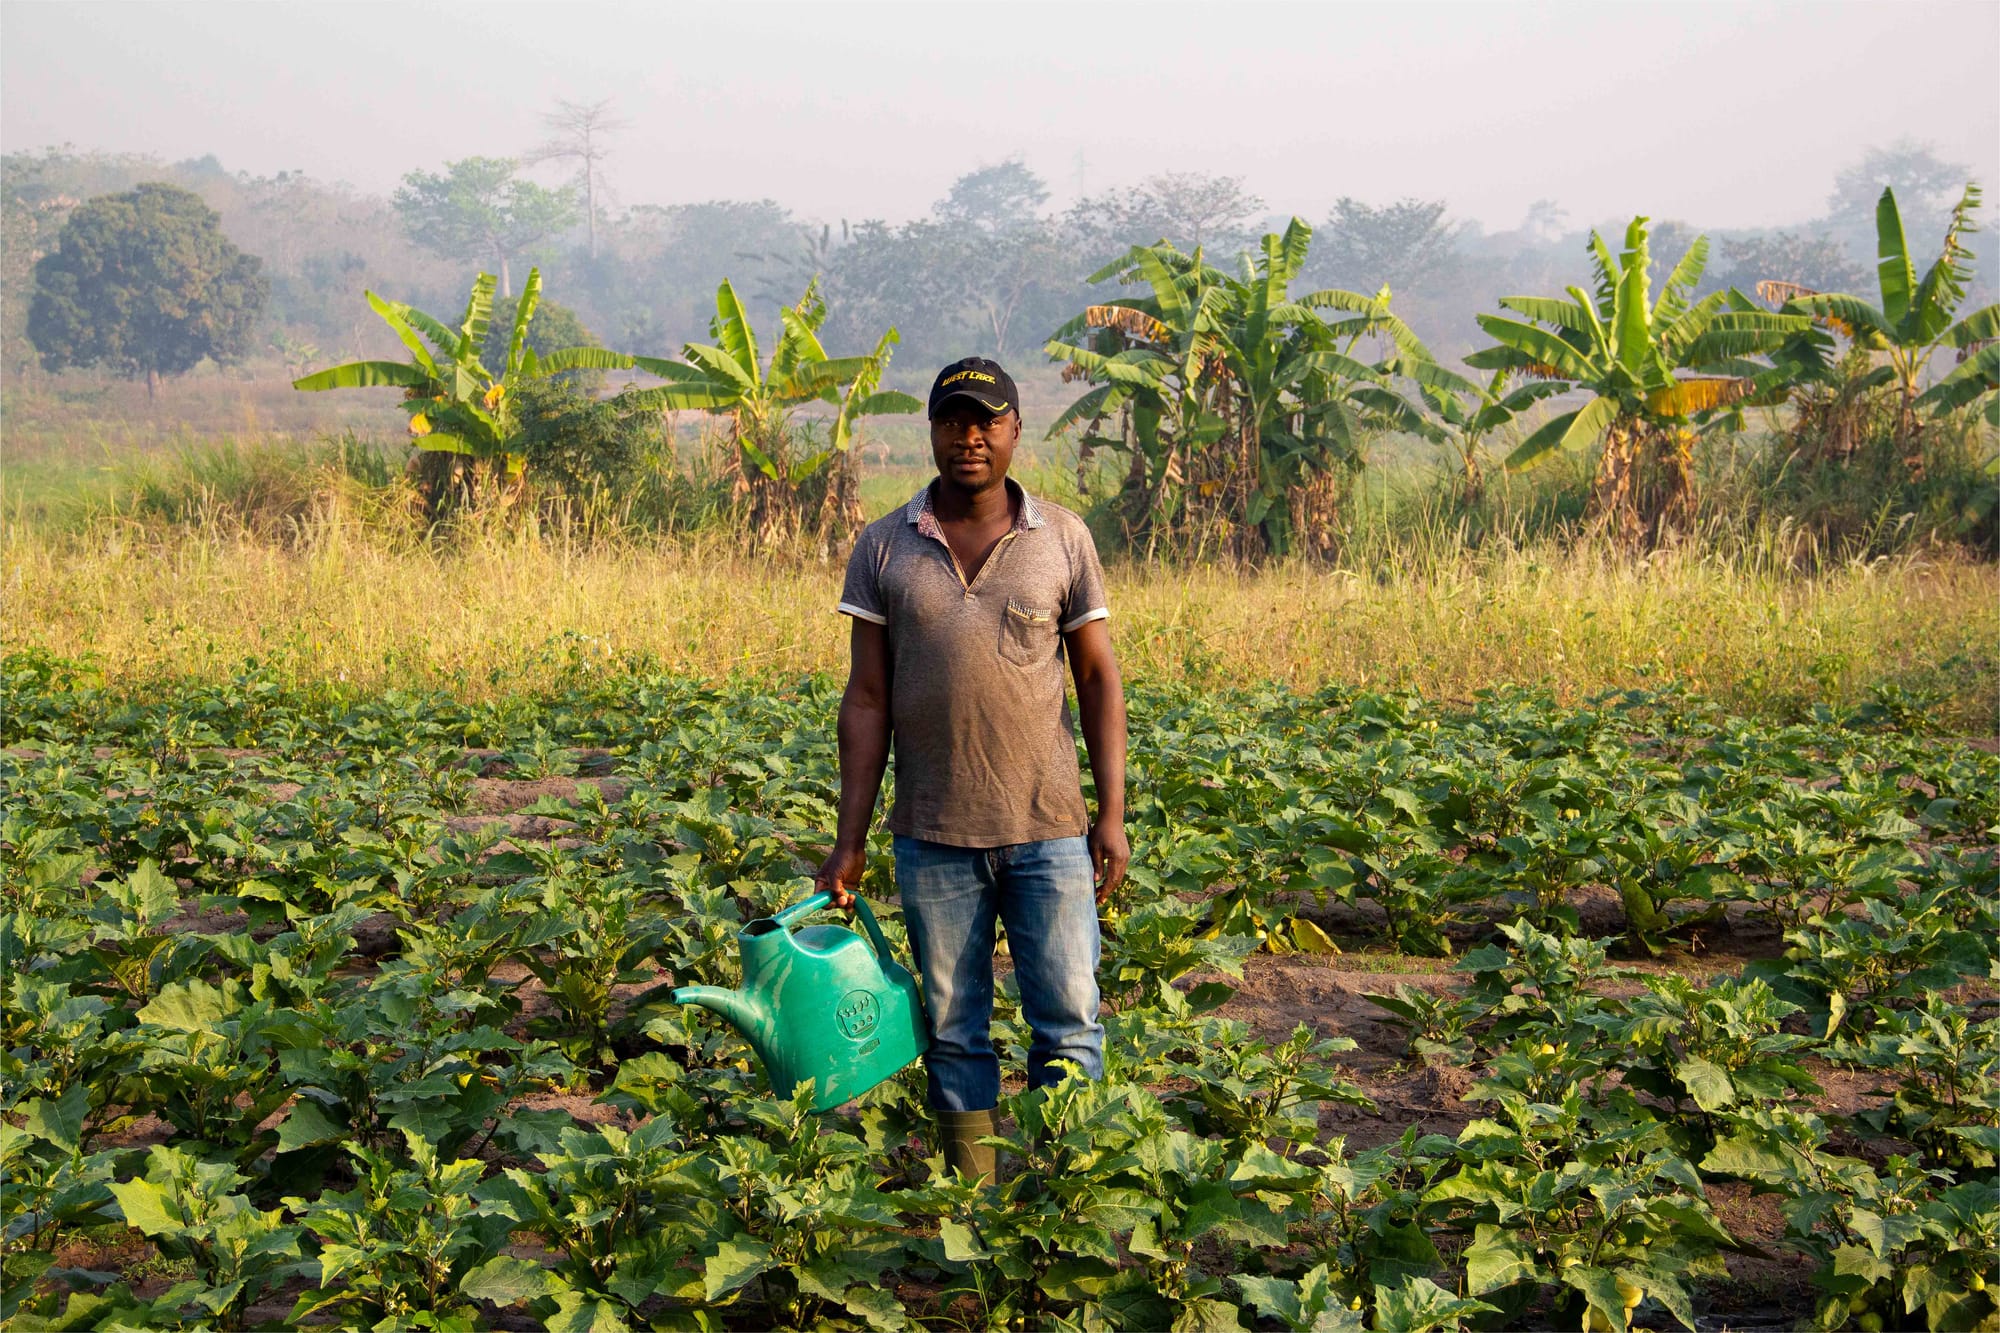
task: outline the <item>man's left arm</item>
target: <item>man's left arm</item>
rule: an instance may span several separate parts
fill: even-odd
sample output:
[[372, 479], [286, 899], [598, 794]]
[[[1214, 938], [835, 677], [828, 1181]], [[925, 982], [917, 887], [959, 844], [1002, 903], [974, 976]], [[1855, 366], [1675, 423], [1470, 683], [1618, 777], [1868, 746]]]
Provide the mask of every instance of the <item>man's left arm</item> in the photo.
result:
[[1123, 879], [1130, 859], [1130, 847], [1124, 827], [1127, 724], [1120, 674], [1112, 648], [1107, 621], [1101, 618], [1086, 622], [1064, 636], [1076, 687], [1081, 725], [1099, 806], [1089, 831], [1088, 846], [1095, 870], [1096, 900], [1103, 904]]

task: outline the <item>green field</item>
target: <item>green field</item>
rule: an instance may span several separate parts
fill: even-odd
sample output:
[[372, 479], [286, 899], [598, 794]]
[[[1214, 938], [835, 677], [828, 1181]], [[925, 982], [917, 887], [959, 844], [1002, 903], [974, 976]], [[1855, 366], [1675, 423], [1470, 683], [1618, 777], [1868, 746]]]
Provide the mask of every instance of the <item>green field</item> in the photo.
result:
[[[990, 1194], [943, 1177], [916, 1068], [824, 1118], [778, 1100], [734, 1030], [662, 999], [673, 984], [735, 984], [737, 928], [803, 895], [833, 826], [841, 546], [821, 538], [758, 551], [734, 527], [710, 440], [687, 438], [614, 503], [523, 500], [424, 526], [396, 448], [360, 436], [222, 429], [220, 398], [165, 441], [128, 417], [66, 432], [44, 400], [7, 457], [0, 676], [0, 959], [5, 959], [0, 1319], [10, 1327], [1369, 1329], [1994, 1326], [2000, 893], [2000, 571], [1946, 532], [1957, 490], [1883, 490], [1860, 470], [1786, 494], [1825, 502], [1812, 523], [1755, 504], [1758, 472], [1716, 473], [1695, 527], [1642, 555], [1593, 539], [1573, 522], [1580, 467], [1461, 506], [1419, 459], [1395, 457], [1358, 485], [1331, 558], [1242, 564], [1146, 559], [1126, 549], [1094, 475], [1052, 445], [1022, 455], [1028, 485], [1094, 516], [1107, 558], [1114, 639], [1132, 695], [1131, 880], [1104, 912], [1107, 1079], [1022, 1092], [1026, 1030], [1002, 981], [1004, 1182]], [[927, 475], [915, 442], [885, 438], [861, 475], [866, 512], [886, 513]], [[901, 940], [881, 832], [866, 889]]]
[[[748, 1048], [712, 1015], [663, 1002], [665, 983], [735, 984], [737, 925], [802, 895], [833, 821], [832, 678], [718, 686], [645, 674], [483, 699], [287, 678], [265, 667], [204, 681], [109, 683], [40, 652], [6, 658], [0, 937], [7, 953], [5, 1271], [9, 1327], [1355, 1328], [1991, 1325], [2000, 1209], [1990, 1182], [2000, 1129], [1994, 996], [2000, 758], [1962, 743], [1900, 737], [1879, 705], [1792, 726], [1743, 720], [1676, 689], [1564, 705], [1532, 690], [1437, 704], [1399, 691], [1141, 683], [1133, 690], [1132, 879], [1104, 914], [1108, 1078], [1004, 1099], [1007, 1181], [993, 1194], [941, 1178], [913, 1070], [823, 1119], [773, 1099]], [[1027, 1035], [1004, 985], [996, 1037], [1015, 1090]], [[899, 938], [880, 834], [867, 890]]]

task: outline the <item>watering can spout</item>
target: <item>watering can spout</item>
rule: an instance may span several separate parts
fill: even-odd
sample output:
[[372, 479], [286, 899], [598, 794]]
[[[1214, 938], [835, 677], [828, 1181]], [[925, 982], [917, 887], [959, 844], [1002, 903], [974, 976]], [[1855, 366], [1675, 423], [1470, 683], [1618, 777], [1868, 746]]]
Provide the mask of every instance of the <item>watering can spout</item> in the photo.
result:
[[747, 1036], [756, 1032], [762, 1016], [758, 1004], [741, 991], [709, 986], [690, 986], [676, 989], [672, 995], [673, 1002], [680, 1004], [690, 1004], [709, 1009], [717, 1013]]

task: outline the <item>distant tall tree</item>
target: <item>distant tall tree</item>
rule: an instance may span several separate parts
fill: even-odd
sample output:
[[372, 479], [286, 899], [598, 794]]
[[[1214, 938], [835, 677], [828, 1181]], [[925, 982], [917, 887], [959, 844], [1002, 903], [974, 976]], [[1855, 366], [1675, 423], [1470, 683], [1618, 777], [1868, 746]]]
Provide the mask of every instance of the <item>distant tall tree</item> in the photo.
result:
[[980, 168], [956, 179], [945, 198], [934, 204], [933, 212], [939, 221], [953, 226], [965, 226], [991, 235], [1033, 228], [1042, 221], [1041, 209], [1048, 199], [1048, 190], [1040, 177], [1017, 159], [1010, 159], [995, 166]]
[[[937, 222], [936, 234], [929, 238], [943, 263], [955, 305], [977, 311], [981, 327], [979, 341], [1000, 357], [1013, 350], [1016, 317], [1036, 286], [1067, 285], [1075, 275], [1061, 270], [1062, 255], [1047, 219], [1040, 212], [1049, 195], [1042, 179], [1015, 159], [961, 176], [933, 209]], [[1039, 344], [1049, 331], [1046, 326], [1030, 330], [1030, 344]]]
[[1546, 244], [1561, 239], [1569, 212], [1553, 199], [1542, 198], [1536, 200], [1529, 206], [1519, 230], [1532, 241]]
[[1461, 227], [1445, 219], [1446, 202], [1408, 198], [1378, 207], [1344, 196], [1338, 199], [1322, 233], [1317, 269], [1323, 268], [1329, 285], [1371, 293], [1386, 284], [1399, 293], [1428, 278], [1443, 278], [1454, 265], [1456, 239]]
[[182, 373], [207, 358], [225, 362], [245, 354], [270, 289], [259, 258], [240, 251], [221, 231], [217, 214], [194, 193], [169, 185], [149, 182], [127, 192], [91, 199], [69, 214], [53, 251], [35, 263], [35, 288], [26, 331], [47, 370], [103, 364], [122, 374], [145, 378], [151, 398], [162, 376]]
[[1942, 231], [1971, 172], [1967, 165], [1940, 160], [1931, 145], [1906, 137], [1886, 146], [1871, 147], [1859, 161], [1839, 172], [1828, 200], [1829, 217], [1872, 240], [1878, 204], [1883, 189], [1892, 188], [1909, 231], [1923, 236]]
[[590, 258], [598, 258], [598, 222], [599, 164], [610, 154], [605, 139], [628, 123], [613, 117], [611, 98], [589, 103], [575, 103], [559, 99], [556, 110], [543, 116], [544, 123], [554, 132], [551, 138], [529, 152], [525, 160], [531, 164], [547, 161], [575, 161], [584, 192]]
[[1775, 281], [1818, 291], [1854, 291], [1869, 281], [1869, 274], [1842, 245], [1824, 231], [1810, 236], [1783, 230], [1742, 238], [1722, 240], [1721, 246], [1726, 265], [1723, 284], [1751, 292], [1759, 282]]
[[517, 163], [511, 159], [472, 157], [446, 164], [445, 174], [412, 171], [392, 199], [411, 239], [445, 257], [473, 263], [490, 258], [497, 267], [502, 295], [512, 295], [510, 260], [520, 252], [573, 223], [577, 206], [572, 189], [551, 190], [516, 178]]
[[1190, 246], [1201, 246], [1217, 234], [1240, 229], [1264, 208], [1263, 200], [1243, 191], [1241, 177], [1212, 176], [1202, 173], [1179, 173], [1169, 172], [1151, 178], [1142, 185], [1141, 195], [1157, 215], [1171, 226], [1170, 239], [1184, 239]]
[[1243, 191], [1241, 178], [1209, 176], [1197, 173], [1171, 173], [1151, 178], [1137, 186], [1079, 200], [1061, 217], [1060, 228], [1066, 243], [1075, 251], [1082, 273], [1097, 269], [1132, 246], [1164, 240], [1188, 252], [1198, 245], [1206, 248], [1211, 259], [1250, 249], [1255, 238], [1247, 224], [1265, 207], [1260, 199]]

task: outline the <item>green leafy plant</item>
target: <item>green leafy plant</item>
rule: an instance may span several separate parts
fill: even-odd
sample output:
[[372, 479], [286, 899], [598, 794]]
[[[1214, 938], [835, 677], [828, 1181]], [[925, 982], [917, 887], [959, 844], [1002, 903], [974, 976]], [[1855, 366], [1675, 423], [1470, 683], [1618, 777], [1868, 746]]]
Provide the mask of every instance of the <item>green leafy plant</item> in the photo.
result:
[[1771, 368], [1750, 359], [1776, 351], [1810, 323], [1804, 314], [1770, 314], [1735, 292], [1719, 292], [1697, 300], [1690, 297], [1707, 265], [1707, 239], [1697, 237], [1653, 299], [1648, 220], [1639, 216], [1627, 228], [1622, 252], [1616, 256], [1594, 231], [1588, 242], [1596, 289], [1569, 288], [1568, 298], [1502, 297], [1501, 305], [1522, 318], [1480, 314], [1478, 323], [1499, 345], [1468, 356], [1466, 364], [1485, 370], [1506, 369], [1572, 385], [1593, 395], [1585, 406], [1556, 415], [1524, 439], [1506, 461], [1510, 470], [1534, 466], [1560, 450], [1582, 450], [1602, 442], [1593, 496], [1597, 520], [1625, 542], [1656, 541], [1663, 529], [1684, 518], [1693, 495], [1692, 423], [1766, 389]]
[[306, 1267], [301, 1257], [300, 1228], [286, 1224], [282, 1210], [258, 1210], [235, 1189], [250, 1179], [223, 1163], [207, 1162], [172, 1146], [156, 1146], [148, 1151], [145, 1176], [108, 1185], [126, 1222], [150, 1239], [166, 1257], [193, 1261], [196, 1279], [178, 1283], [150, 1303], [153, 1317], [191, 1307], [199, 1312], [189, 1324], [242, 1329], [249, 1306]]
[[483, 273], [475, 280], [461, 321], [455, 329], [413, 307], [366, 293], [367, 302], [410, 352], [409, 362], [361, 361], [319, 371], [294, 381], [294, 389], [305, 391], [385, 386], [402, 388], [410, 409], [409, 434], [420, 449], [490, 462], [496, 479], [520, 477], [524, 463], [510, 394], [521, 381], [578, 369], [629, 369], [633, 360], [621, 354], [590, 347], [565, 348], [540, 357], [526, 339], [541, 294], [540, 270], [531, 270], [517, 303], [504, 364], [491, 370], [480, 361], [492, 312], [495, 278]]
[[[801, 508], [800, 486], [832, 463], [838, 471], [827, 497], [842, 524], [850, 524], [860, 516], [850, 453], [855, 423], [866, 416], [917, 412], [923, 405], [907, 394], [878, 388], [899, 336], [893, 327], [882, 335], [872, 353], [830, 359], [817, 337], [828, 311], [814, 279], [797, 304], [779, 311], [783, 330], [768, 363], [762, 364], [750, 316], [727, 279], [718, 288], [710, 332], [715, 344], [686, 344], [683, 362], [636, 356], [632, 364], [669, 382], [628, 396], [632, 404], [699, 410], [728, 416], [739, 461], [739, 491], [748, 501], [750, 529], [760, 541], [773, 542], [796, 534], [806, 517]], [[804, 435], [791, 424], [796, 408], [819, 401], [837, 408], [824, 449], [797, 452]]]

